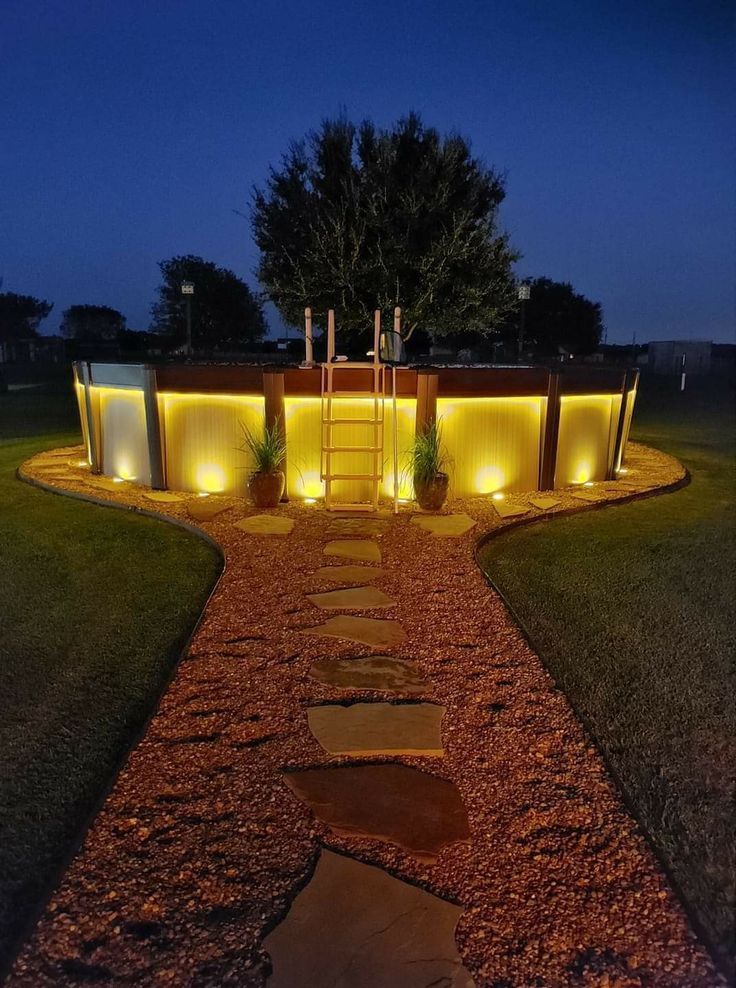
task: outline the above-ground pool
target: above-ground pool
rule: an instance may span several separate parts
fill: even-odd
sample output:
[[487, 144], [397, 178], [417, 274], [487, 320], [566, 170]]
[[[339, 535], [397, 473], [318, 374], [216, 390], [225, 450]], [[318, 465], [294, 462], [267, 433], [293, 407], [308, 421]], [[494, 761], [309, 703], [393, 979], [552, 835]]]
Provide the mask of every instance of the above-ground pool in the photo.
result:
[[[386, 399], [379, 402], [383, 424], [380, 460], [381, 492], [386, 498], [394, 495], [394, 434], [397, 438], [399, 497], [413, 496], [406, 458], [414, 432], [436, 417], [447, 454], [452, 496], [489, 494], [499, 491], [543, 490], [614, 478], [623, 461], [635, 401], [638, 372], [612, 369], [472, 366], [408, 367], [396, 370], [396, 422], [394, 427], [391, 370], [385, 369]], [[257, 433], [266, 421], [284, 424], [287, 446], [287, 494], [293, 498], [320, 498], [323, 493], [323, 418], [322, 379], [320, 367], [193, 364], [138, 365], [76, 362], [74, 372], [84, 438], [93, 471], [163, 489], [245, 495], [251, 464], [241, 447], [244, 428]], [[333, 412], [344, 420], [339, 445], [348, 448], [337, 472], [351, 476], [366, 473], [366, 453], [354, 449], [365, 445], [377, 405], [369, 395], [374, 377], [372, 368], [334, 365], [334, 378], [351, 396], [332, 398]], [[369, 500], [371, 481], [342, 480], [344, 499]]]

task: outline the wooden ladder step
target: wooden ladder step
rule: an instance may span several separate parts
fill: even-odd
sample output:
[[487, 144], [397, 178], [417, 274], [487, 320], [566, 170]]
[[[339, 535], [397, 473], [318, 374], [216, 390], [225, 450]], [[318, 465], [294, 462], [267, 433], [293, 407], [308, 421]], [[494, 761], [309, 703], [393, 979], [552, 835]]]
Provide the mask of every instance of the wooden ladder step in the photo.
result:
[[378, 419], [356, 418], [322, 418], [322, 424], [326, 425], [361, 424], [374, 426], [383, 425], [385, 420], [382, 418]]
[[325, 391], [323, 397], [327, 399], [334, 398], [368, 398], [376, 400], [385, 398], [383, 392], [365, 391], [350, 391], [336, 390], [334, 391]]

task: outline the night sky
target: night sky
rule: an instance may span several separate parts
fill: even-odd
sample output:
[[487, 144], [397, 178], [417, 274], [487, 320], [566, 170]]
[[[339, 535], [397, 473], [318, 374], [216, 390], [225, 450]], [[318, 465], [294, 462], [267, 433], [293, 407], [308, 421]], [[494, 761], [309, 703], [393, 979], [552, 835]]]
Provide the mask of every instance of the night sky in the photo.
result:
[[248, 212], [251, 186], [262, 183], [289, 143], [328, 116], [370, 117], [385, 126], [414, 108], [427, 123], [471, 138], [474, 152], [508, 177], [500, 221], [523, 256], [516, 273], [564, 280], [603, 305], [609, 342], [681, 337], [730, 341], [734, 323], [734, 129], [735, 55], [732, 4], [721, 0], [570, 2], [450, 2], [263, 0], [115, 0], [2, 0], [0, 11], [0, 270], [2, 290], [36, 295], [56, 303], [43, 331], [56, 331], [63, 309], [74, 303], [108, 304], [124, 312], [132, 329], [147, 328], [161, 258], [192, 252], [232, 268], [255, 288], [256, 253], [248, 221], [233, 211]]

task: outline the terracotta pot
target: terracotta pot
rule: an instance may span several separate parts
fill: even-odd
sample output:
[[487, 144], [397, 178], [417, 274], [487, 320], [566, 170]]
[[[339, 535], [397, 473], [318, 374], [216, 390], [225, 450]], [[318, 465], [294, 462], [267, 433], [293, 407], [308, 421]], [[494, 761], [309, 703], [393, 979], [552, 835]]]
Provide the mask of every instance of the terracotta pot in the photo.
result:
[[415, 477], [414, 484], [415, 497], [422, 509], [436, 511], [442, 507], [447, 497], [449, 481], [448, 475], [441, 471], [429, 479], [423, 480]]
[[270, 508], [277, 507], [283, 494], [285, 485], [285, 476], [283, 471], [264, 472], [258, 471], [253, 473], [249, 481], [249, 492], [252, 500], [258, 508]]

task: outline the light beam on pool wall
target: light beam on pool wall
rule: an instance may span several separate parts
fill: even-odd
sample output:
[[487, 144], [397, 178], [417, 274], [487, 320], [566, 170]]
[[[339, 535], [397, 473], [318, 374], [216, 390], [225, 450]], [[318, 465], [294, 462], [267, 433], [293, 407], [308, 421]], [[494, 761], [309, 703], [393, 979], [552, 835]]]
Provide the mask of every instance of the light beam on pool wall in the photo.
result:
[[197, 468], [196, 477], [196, 483], [198, 490], [207, 493], [219, 493], [225, 490], [226, 484], [225, 472], [223, 468], [214, 464], [202, 464]]

